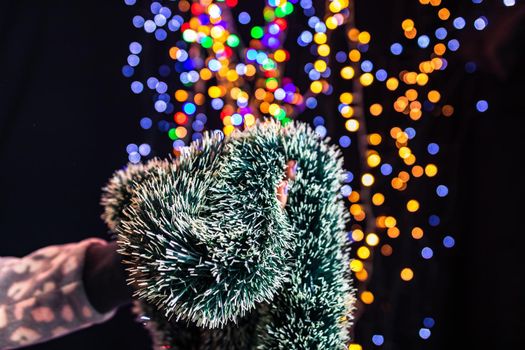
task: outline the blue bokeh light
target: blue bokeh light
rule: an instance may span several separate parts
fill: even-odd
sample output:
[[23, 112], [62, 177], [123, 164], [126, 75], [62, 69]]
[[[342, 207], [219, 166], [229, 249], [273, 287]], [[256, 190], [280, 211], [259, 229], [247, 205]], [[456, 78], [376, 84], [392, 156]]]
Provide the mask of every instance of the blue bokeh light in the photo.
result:
[[393, 169], [391, 165], [387, 163], [385, 163], [381, 166], [380, 170], [383, 175], [386, 176], [390, 175], [392, 173]]
[[451, 236], [446, 236], [445, 238], [444, 236], [443, 243], [444, 247], [449, 248], [451, 248], [455, 246], [455, 239]]
[[351, 144], [351, 140], [349, 136], [345, 135], [344, 135], [339, 138], [339, 142], [340, 146], [344, 148], [348, 148]]
[[438, 185], [436, 189], [436, 192], [439, 197], [444, 197], [448, 195], [448, 191], [449, 191], [447, 186], [443, 185]]
[[424, 247], [421, 251], [421, 256], [425, 259], [431, 259], [433, 256], [433, 250], [429, 247]]
[[399, 43], [395, 43], [391, 45], [390, 50], [392, 54], [396, 55], [400, 55], [403, 51], [403, 46]]
[[141, 128], [146, 129], [146, 130], [151, 128], [152, 124], [152, 122], [151, 118], [146, 117], [142, 117], [144, 118], [141, 118], [140, 123]]
[[421, 338], [426, 340], [427, 339], [431, 336], [431, 331], [427, 328], [421, 328], [419, 331], [419, 335]]
[[372, 336], [372, 341], [374, 345], [379, 346], [383, 345], [384, 341], [384, 337], [381, 335], [376, 334]]
[[488, 102], [485, 100], [479, 100], [476, 104], [476, 109], [480, 112], [486, 112], [488, 109]]

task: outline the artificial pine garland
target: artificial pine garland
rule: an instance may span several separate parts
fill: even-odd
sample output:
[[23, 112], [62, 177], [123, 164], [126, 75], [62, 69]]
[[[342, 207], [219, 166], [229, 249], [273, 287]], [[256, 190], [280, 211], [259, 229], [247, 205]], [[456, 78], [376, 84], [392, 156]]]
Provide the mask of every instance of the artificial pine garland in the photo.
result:
[[[104, 218], [110, 228], [118, 234], [118, 243], [129, 273], [129, 280], [136, 288], [137, 306], [152, 331], [156, 347], [173, 349], [346, 349], [349, 339], [348, 329], [351, 321], [354, 299], [348, 267], [349, 257], [345, 226], [349, 218], [339, 191], [344, 177], [341, 154], [337, 147], [320, 138], [307, 124], [295, 122], [282, 126], [276, 121], [266, 121], [225, 138], [217, 134], [205, 134], [202, 139], [183, 149], [178, 160], [153, 160], [144, 165], [131, 165], [115, 174], [105, 189], [102, 201], [105, 207]], [[291, 183], [286, 207], [282, 209], [276, 195], [276, 189], [284, 174], [287, 160], [297, 160], [298, 169], [295, 180]]]

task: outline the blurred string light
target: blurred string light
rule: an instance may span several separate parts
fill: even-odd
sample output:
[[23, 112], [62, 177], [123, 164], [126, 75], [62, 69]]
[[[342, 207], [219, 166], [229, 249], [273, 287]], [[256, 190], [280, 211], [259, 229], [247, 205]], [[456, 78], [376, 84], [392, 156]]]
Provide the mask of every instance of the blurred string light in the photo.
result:
[[[337, 140], [343, 150], [357, 147], [362, 160], [361, 168], [348, 172], [340, 193], [348, 199], [353, 222], [348, 238], [354, 242], [355, 255], [349, 266], [358, 281], [358, 296], [363, 306], [376, 302], [374, 291], [368, 289], [374, 255], [379, 253], [386, 258], [396, 254], [394, 240], [405, 234], [424, 245], [414, 245], [420, 264], [432, 259], [440, 250], [453, 248], [456, 243], [452, 235], [442, 236], [442, 246], [431, 246], [425, 232], [440, 232], [441, 218], [436, 214], [426, 215], [419, 226], [405, 227], [399, 219], [406, 216], [415, 217], [426, 211], [429, 202], [442, 200], [449, 195], [449, 187], [439, 182], [440, 145], [418, 134], [420, 120], [436, 114], [444, 118], [454, 117], [455, 111], [439, 88], [432, 86], [433, 77], [448, 69], [449, 55], [462, 47], [456, 33], [470, 26], [482, 31], [490, 24], [486, 16], [480, 16], [468, 23], [462, 16], [456, 16], [438, 0], [415, 0], [435, 13], [436, 23], [434, 28], [419, 28], [417, 18], [406, 18], [399, 24], [400, 36], [384, 50], [394, 57], [409, 55], [415, 48], [426, 56], [416, 65], [397, 72], [389, 71], [366, 56], [373, 41], [371, 33], [356, 28], [352, 0], [327, 0], [324, 15], [319, 15], [311, 0], [266, 0], [262, 13], [239, 12], [235, 17], [232, 10], [239, 0], [182, 0], [163, 3], [152, 1], [148, 12], [132, 17], [132, 27], [166, 46], [166, 64], [159, 67], [158, 72], [142, 79], [135, 76], [142, 63], [143, 45], [136, 41], [131, 43], [122, 74], [129, 79], [132, 93], [152, 96], [150, 115], [140, 117], [140, 128], [158, 130], [171, 140], [174, 154], [178, 155], [182, 146], [202, 137], [210, 115], [219, 115], [222, 123], [220, 131], [226, 135], [254, 124], [261, 117], [272, 117], [285, 124], [298, 117], [306, 110], [314, 111], [313, 125], [317, 134], [325, 138], [328, 133], [324, 116], [320, 114], [319, 95], [334, 95], [340, 120], [335, 120], [345, 131]], [[308, 63], [301, 67], [308, 87], [301, 91], [291, 78], [284, 76], [284, 66], [293, 58], [284, 45], [289, 24], [288, 17], [293, 14], [304, 17], [303, 25], [291, 42], [311, 53]], [[373, 85], [383, 87], [393, 98], [392, 102], [372, 102], [365, 108], [362, 90]], [[131, 144], [126, 148], [129, 162], [136, 163], [153, 153], [149, 144]], [[400, 266], [396, 277], [408, 284], [419, 278], [417, 266]], [[432, 187], [432, 197], [423, 196], [409, 197], [408, 190], [414, 183], [422, 181]], [[366, 130], [370, 118], [388, 118], [398, 123], [387, 130]], [[426, 315], [417, 336], [428, 340], [435, 320]], [[341, 50], [332, 39], [332, 32], [343, 28], [348, 40], [346, 49]], [[379, 347], [389, 341], [383, 334], [373, 334], [371, 343]], [[488, 110], [488, 101], [479, 99], [473, 108], [481, 113]], [[466, 73], [474, 73], [477, 69], [476, 62], [468, 62], [465, 66]], [[241, 28], [249, 33], [250, 40], [244, 43], [236, 28]], [[338, 91], [332, 84], [336, 78], [348, 82]], [[395, 208], [389, 203], [400, 198], [405, 205]], [[348, 348], [358, 350], [364, 347], [354, 342]], [[503, 0], [504, 6], [514, 6], [514, 0]], [[134, 7], [136, 0], [124, 0], [127, 5]], [[262, 16], [263, 24], [255, 24]], [[414, 147], [416, 141], [424, 146]], [[411, 127], [400, 127], [408, 122]]]

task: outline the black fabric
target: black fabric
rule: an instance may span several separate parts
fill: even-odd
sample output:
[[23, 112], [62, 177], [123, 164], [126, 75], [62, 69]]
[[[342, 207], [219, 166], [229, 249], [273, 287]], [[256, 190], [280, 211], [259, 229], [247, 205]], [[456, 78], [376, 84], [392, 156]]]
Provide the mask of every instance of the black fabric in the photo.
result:
[[120, 254], [116, 251], [117, 247], [116, 242], [111, 242], [107, 245], [97, 244], [93, 244], [87, 248], [86, 253], [83, 275], [83, 279], [86, 293], [90, 302], [97, 311], [104, 313], [113, 309], [131, 302], [133, 290], [131, 286], [126, 284], [126, 275]]

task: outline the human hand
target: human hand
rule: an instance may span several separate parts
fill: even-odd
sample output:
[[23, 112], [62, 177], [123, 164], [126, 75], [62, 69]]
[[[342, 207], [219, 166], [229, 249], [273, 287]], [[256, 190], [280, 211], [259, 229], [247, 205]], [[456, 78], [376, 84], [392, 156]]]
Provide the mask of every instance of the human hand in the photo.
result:
[[288, 194], [288, 180], [295, 180], [297, 169], [297, 162], [294, 160], [290, 160], [287, 162], [287, 166], [284, 180], [280, 182], [279, 186], [277, 188], [277, 197], [281, 204], [281, 206], [283, 209], [286, 205]]

